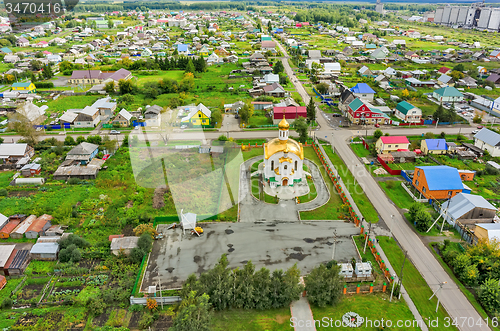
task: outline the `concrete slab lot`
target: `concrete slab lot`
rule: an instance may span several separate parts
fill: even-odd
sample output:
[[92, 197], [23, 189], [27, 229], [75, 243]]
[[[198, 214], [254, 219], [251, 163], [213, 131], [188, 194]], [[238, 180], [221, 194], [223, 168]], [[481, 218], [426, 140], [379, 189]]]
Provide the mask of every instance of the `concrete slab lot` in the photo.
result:
[[281, 269], [285, 270], [296, 263], [302, 274], [306, 274], [317, 265], [331, 260], [334, 240], [334, 229], [337, 233], [337, 242], [335, 250], [335, 259], [340, 262], [348, 262], [354, 257], [359, 259], [354, 245], [350, 237], [359, 233], [359, 229], [355, 228], [353, 224], [340, 221], [311, 221], [300, 223], [273, 223], [269, 222], [257, 223], [222, 223], [202, 224], [205, 233], [200, 237], [187, 233], [183, 235], [181, 229], [165, 230], [166, 225], [159, 225], [158, 231], [165, 233], [165, 239], [155, 240], [140, 290], [145, 291], [148, 286], [157, 284], [160, 277], [163, 288], [179, 288], [190, 274], [194, 273], [198, 275], [202, 272], [213, 268], [223, 253], [227, 254], [230, 268], [242, 267], [250, 259], [257, 269], [265, 267], [271, 270]]

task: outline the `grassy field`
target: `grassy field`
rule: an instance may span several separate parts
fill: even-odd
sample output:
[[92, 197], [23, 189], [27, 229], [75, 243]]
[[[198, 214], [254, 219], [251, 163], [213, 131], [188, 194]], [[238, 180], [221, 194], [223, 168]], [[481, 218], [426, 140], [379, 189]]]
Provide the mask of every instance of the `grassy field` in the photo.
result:
[[374, 223], [374, 222], [378, 222], [378, 215], [375, 209], [364, 192], [363, 189], [354, 178], [351, 172], [347, 167], [343, 161], [338, 155], [333, 153], [331, 146], [324, 146], [325, 151], [328, 156], [340, 175], [346, 187], [349, 191], [356, 204], [366, 221]]
[[[316, 330], [354, 330], [351, 327], [341, 326], [342, 316], [348, 312], [355, 312], [365, 319], [365, 323], [361, 325], [360, 329], [377, 331], [380, 330], [420, 330], [416, 323], [411, 326], [414, 318], [411, 312], [403, 300], [394, 300], [390, 303], [388, 294], [384, 293], [378, 293], [374, 294], [364, 294], [360, 295], [344, 296], [338, 305], [321, 308], [310, 306], [315, 320], [325, 321], [327, 322], [316, 324]], [[393, 326], [382, 328], [375, 321], [380, 323], [381, 319], [390, 320]], [[403, 321], [403, 327], [396, 327], [398, 320]], [[408, 326], [404, 326], [404, 320], [409, 322]], [[333, 327], [330, 323], [331, 318], [333, 321]], [[338, 321], [335, 326], [335, 321]]]
[[[441, 323], [449, 316], [441, 304], [436, 314], [437, 297], [433, 297], [429, 302], [429, 299], [432, 295], [435, 288], [431, 289], [420, 274], [411, 261], [408, 258], [405, 263], [404, 270], [403, 284], [410, 297], [416, 306], [419, 312], [424, 319], [428, 318], [432, 320], [438, 318]], [[398, 273], [401, 269], [404, 258], [403, 252], [393, 238], [385, 237], [377, 237], [379, 243], [393, 267]], [[443, 330], [443, 326], [442, 324], [437, 328], [429, 327], [429, 330]], [[459, 330], [455, 327], [450, 327], [449, 330]]]
[[218, 331], [224, 331], [228, 330], [235, 331], [264, 331], [271, 330], [275, 331], [290, 330], [294, 330], [290, 325], [290, 319], [291, 317], [290, 308], [286, 307], [286, 308], [266, 310], [265, 311], [257, 310], [235, 310], [219, 311], [214, 313], [211, 325], [211, 330]]
[[405, 191], [401, 185], [401, 181], [397, 180], [392, 181], [382, 181], [378, 182], [378, 183], [392, 201], [400, 208], [405, 209], [409, 209], [414, 202], [410, 195]]
[[320, 170], [328, 189], [330, 193], [330, 198], [326, 204], [314, 210], [310, 211], [300, 212], [300, 218], [303, 220], [337, 220], [342, 218], [343, 212], [341, 211], [342, 207], [342, 201], [339, 195], [333, 185], [319, 159], [312, 147], [305, 147], [304, 150], [305, 157], [316, 164]]
[[63, 112], [69, 109], [82, 109], [93, 104], [98, 99], [102, 98], [102, 96], [91, 95], [87, 96], [88, 95], [82, 96], [61, 96], [55, 100], [48, 100], [45, 104], [49, 107], [46, 112], [50, 114], [56, 112]]
[[357, 156], [361, 157], [365, 157], [370, 156], [370, 154], [369, 150], [366, 149], [363, 144], [350, 144], [351, 149], [352, 149]]

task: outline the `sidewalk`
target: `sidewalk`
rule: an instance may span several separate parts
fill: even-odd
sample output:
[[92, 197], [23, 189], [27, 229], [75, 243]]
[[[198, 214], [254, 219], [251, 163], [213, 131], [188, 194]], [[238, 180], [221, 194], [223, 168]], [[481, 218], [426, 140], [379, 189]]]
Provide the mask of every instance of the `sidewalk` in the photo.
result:
[[316, 331], [314, 323], [314, 319], [308, 302], [307, 297], [301, 296], [299, 300], [292, 303], [290, 307], [292, 319], [290, 325], [294, 326], [295, 331]]

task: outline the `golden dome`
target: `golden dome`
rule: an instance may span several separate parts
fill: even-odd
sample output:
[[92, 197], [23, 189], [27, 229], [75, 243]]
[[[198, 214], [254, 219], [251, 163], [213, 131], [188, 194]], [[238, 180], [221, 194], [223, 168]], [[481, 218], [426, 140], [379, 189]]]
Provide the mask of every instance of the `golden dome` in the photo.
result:
[[273, 155], [279, 152], [290, 153], [297, 155], [300, 159], [304, 160], [304, 155], [303, 148], [302, 144], [292, 139], [284, 140], [279, 140], [279, 138], [274, 138], [264, 145], [265, 159], [269, 159]]
[[285, 116], [286, 115], [283, 115], [283, 119], [280, 122], [278, 126], [280, 130], [288, 130], [289, 128], [289, 123], [286, 121]]

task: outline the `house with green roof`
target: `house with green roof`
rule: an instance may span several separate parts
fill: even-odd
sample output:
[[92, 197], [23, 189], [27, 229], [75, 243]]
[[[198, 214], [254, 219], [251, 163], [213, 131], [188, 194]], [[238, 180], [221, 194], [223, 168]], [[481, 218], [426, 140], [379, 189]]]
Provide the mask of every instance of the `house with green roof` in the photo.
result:
[[395, 116], [407, 123], [420, 123], [422, 118], [422, 110], [405, 101], [399, 102], [396, 107]]
[[434, 90], [432, 95], [437, 101], [442, 102], [459, 102], [463, 101], [464, 97], [463, 94], [454, 87], [447, 86], [436, 90]]
[[350, 122], [354, 124], [391, 124], [392, 120], [385, 114], [379, 109], [375, 108], [369, 104], [365, 104], [363, 101], [358, 98], [356, 98], [350, 102], [347, 108], [347, 116]]
[[26, 82], [22, 83], [14, 83], [12, 86], [12, 91], [17, 91], [21, 93], [36, 93], [36, 89], [35, 85], [31, 82]]

